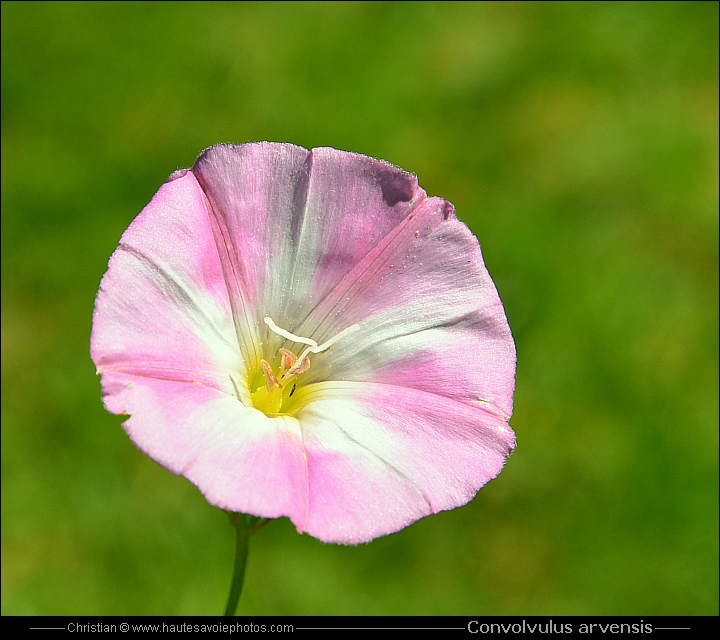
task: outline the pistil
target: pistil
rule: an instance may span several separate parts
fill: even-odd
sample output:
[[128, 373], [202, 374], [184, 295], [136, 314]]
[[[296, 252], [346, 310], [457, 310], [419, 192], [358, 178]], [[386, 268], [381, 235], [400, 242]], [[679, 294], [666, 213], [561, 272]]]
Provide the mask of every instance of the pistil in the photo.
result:
[[[268, 361], [261, 359], [260, 365], [266, 384], [252, 393], [253, 406], [269, 415], [282, 413], [283, 401], [288, 383], [307, 371], [310, 367], [309, 353], [321, 353], [341, 339], [359, 329], [359, 325], [355, 324], [345, 329], [330, 339], [320, 345], [313, 339], [296, 335], [276, 325], [271, 318], [265, 316], [264, 321], [273, 332], [289, 340], [302, 344], [307, 345], [298, 358], [293, 352], [283, 348], [278, 349], [281, 358], [279, 375], [277, 377]], [[296, 384], [294, 383], [286, 401], [294, 394]]]

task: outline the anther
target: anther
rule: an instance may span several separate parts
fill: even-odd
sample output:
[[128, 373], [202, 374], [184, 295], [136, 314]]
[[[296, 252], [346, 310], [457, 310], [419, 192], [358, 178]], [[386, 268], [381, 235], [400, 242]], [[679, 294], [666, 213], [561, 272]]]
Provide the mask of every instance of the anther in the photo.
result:
[[291, 376], [299, 375], [306, 372], [310, 366], [310, 360], [308, 356], [305, 356], [302, 360], [298, 359], [296, 363], [287, 371], [288, 375]]
[[297, 361], [297, 356], [289, 350], [280, 347], [279, 352], [281, 356], [281, 370], [286, 371], [290, 369]]
[[283, 385], [279, 382], [272, 369], [269, 363], [263, 359], [260, 363], [262, 370], [265, 376], [268, 393], [272, 393], [275, 388], [283, 389]]
[[279, 348], [279, 352], [281, 356], [281, 371], [287, 371], [288, 375], [298, 375], [307, 371], [310, 365], [310, 361], [307, 355], [301, 363], [295, 354], [283, 348]]

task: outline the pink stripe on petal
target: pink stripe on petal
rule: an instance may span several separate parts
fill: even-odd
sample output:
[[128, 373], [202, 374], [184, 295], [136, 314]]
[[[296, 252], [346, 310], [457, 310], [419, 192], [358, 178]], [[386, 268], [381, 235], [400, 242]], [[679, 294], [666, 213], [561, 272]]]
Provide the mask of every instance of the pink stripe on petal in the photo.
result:
[[309, 514], [305, 529], [312, 535], [325, 541], [354, 544], [396, 531], [421, 517], [466, 504], [485, 483], [497, 476], [515, 444], [514, 434], [504, 420], [493, 413], [426, 392], [383, 384], [329, 382], [315, 385], [311, 399], [297, 416], [303, 428], [310, 478]]
[[357, 154], [344, 152], [329, 148], [316, 148], [311, 151], [312, 166], [306, 203], [303, 233], [300, 237], [298, 259], [303, 268], [301, 278], [312, 284], [307, 313], [330, 294], [340, 281], [345, 277], [393, 231], [425, 197], [424, 191], [419, 188], [415, 177], [388, 163]]
[[353, 342], [337, 346], [331, 358], [317, 364], [316, 375], [331, 380], [378, 382], [430, 392], [475, 406], [490, 406], [506, 420], [510, 418], [515, 381], [515, 348], [502, 307], [495, 305], [465, 316], [454, 322], [419, 330], [407, 327], [402, 306], [396, 310], [399, 318], [393, 326], [385, 330], [377, 329], [372, 333], [373, 321], [363, 323], [363, 329], [352, 336]]
[[270, 518], [289, 516], [296, 522], [303, 523], [306, 516], [307, 474], [302, 442], [297, 421], [291, 418], [271, 419], [254, 409], [245, 406], [234, 398], [202, 385], [161, 380], [141, 379], [120, 373], [107, 373], [102, 378], [107, 395], [105, 400], [110, 412], [131, 414], [124, 426], [134, 443], [159, 463], [174, 473], [184, 475], [200, 489], [210, 503], [221, 508]]
[[438, 198], [430, 198], [421, 204], [356, 266], [315, 309], [308, 323], [321, 324], [331, 318], [344, 324], [366, 322], [374, 325], [373, 332], [380, 328], [377, 324], [390, 325], [400, 324], [405, 328], [423, 329], [457, 319], [473, 312], [499, 303], [497, 292], [485, 268], [477, 241], [466, 226], [455, 218], [450, 204]]
[[[315, 449], [308, 453], [309, 479], [312, 488], [309, 503], [310, 515], [304, 527], [298, 527], [298, 531], [307, 533], [325, 542], [353, 545], [369, 541], [377, 537], [395, 532], [431, 513], [424, 499], [414, 486], [399, 475], [386, 472], [373, 457], [362, 450], [349, 451], [344, 449], [338, 452], [325, 450], [325, 442], [317, 440]], [[330, 427], [336, 427], [336, 423], [328, 423]]]
[[309, 151], [291, 144], [253, 143], [244, 145], [218, 145], [205, 150], [195, 163], [194, 170], [210, 204], [214, 231], [224, 270], [228, 278], [234, 285], [230, 293], [269, 315], [274, 295], [283, 295], [275, 290], [279, 282], [287, 286], [291, 283], [289, 272], [295, 259], [295, 251], [307, 189], [309, 168]]
[[[331, 290], [418, 206], [425, 196], [415, 177], [387, 163], [360, 155], [324, 148], [307, 151], [294, 145], [273, 143], [258, 143], [238, 146], [222, 145], [205, 150], [196, 163], [194, 169], [211, 205], [216, 234], [226, 273], [232, 273], [238, 284], [231, 296], [249, 301], [281, 326], [293, 332]], [[270, 351], [275, 351], [282, 343], [271, 333], [265, 332]], [[336, 327], [321, 328], [310, 322], [310, 331], [320, 331], [318, 342], [324, 341], [322, 332], [332, 333]]]
[[507, 418], [511, 415], [515, 367], [515, 348], [503, 309], [493, 283], [484, 265], [478, 243], [467, 227], [455, 218], [447, 202], [432, 197], [420, 206], [352, 271], [315, 310], [305, 324], [319, 326], [318, 335], [325, 336], [333, 325], [343, 327], [358, 323], [360, 327], [349, 339], [339, 341], [327, 354], [318, 354], [306, 379], [308, 383], [330, 380], [377, 381], [424, 390], [473, 403], [490, 403]]
[[227, 371], [240, 372], [244, 369], [230, 309], [228, 294], [210, 227], [203, 194], [191, 172], [184, 172], [165, 184], [125, 232], [102, 280], [95, 307], [91, 340], [91, 354], [99, 372], [124, 371], [164, 379], [193, 380], [232, 392]]

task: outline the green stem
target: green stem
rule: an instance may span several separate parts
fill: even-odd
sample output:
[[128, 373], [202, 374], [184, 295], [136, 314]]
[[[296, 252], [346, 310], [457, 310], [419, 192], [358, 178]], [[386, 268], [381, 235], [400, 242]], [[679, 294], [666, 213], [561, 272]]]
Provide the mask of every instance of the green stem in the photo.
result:
[[247, 563], [250, 529], [243, 513], [230, 513], [231, 524], [235, 527], [237, 532], [236, 543], [236, 551], [231, 588], [224, 616], [234, 616], [242, 590]]
[[248, 525], [248, 535], [252, 535], [272, 521], [272, 519], [268, 518], [261, 519], [263, 518], [255, 517]]

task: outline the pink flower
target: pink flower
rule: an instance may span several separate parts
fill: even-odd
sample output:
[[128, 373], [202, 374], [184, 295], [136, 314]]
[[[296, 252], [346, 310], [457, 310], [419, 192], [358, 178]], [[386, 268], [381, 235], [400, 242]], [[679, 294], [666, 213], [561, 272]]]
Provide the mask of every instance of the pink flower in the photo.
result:
[[396, 531], [425, 516], [465, 504], [500, 471], [516, 440], [507, 422], [511, 414], [515, 364], [514, 345], [500, 299], [484, 266], [478, 242], [444, 199], [427, 197], [413, 176], [385, 162], [328, 148], [308, 150], [288, 144], [215, 145], [202, 153], [192, 169], [175, 172], [125, 232], [102, 281], [94, 312], [91, 353], [102, 380], [105, 407], [113, 413], [131, 416], [123, 425], [136, 445], [164, 467], [196, 484], [211, 504], [227, 510], [271, 518], [288, 516], [298, 529], [327, 542], [354, 544]]

